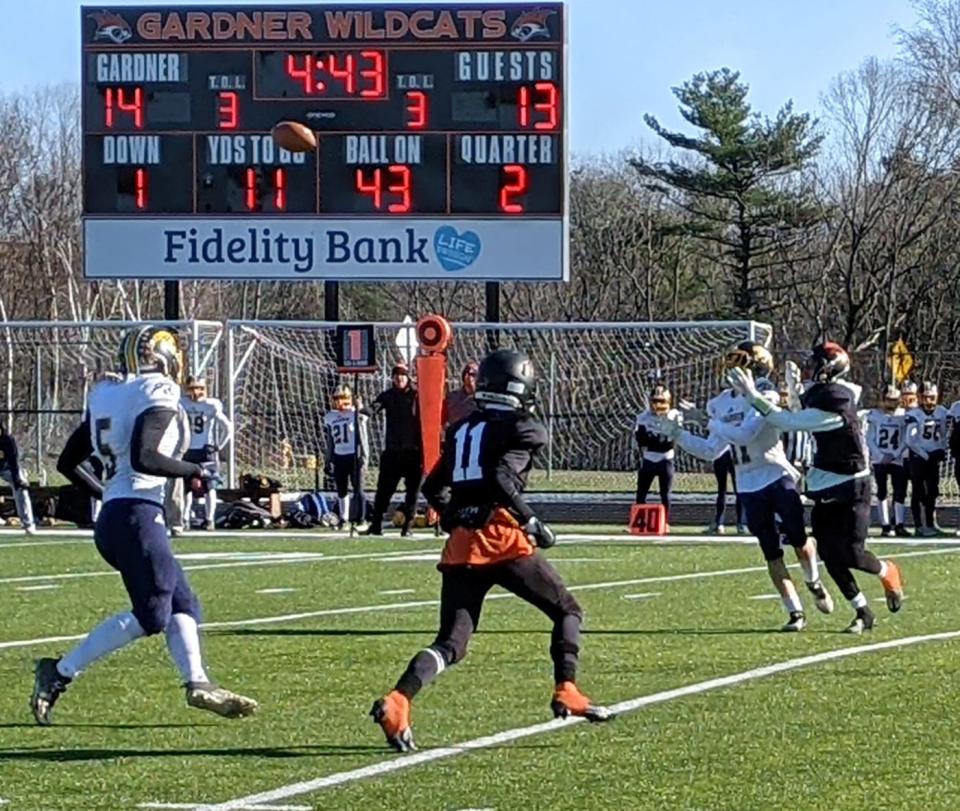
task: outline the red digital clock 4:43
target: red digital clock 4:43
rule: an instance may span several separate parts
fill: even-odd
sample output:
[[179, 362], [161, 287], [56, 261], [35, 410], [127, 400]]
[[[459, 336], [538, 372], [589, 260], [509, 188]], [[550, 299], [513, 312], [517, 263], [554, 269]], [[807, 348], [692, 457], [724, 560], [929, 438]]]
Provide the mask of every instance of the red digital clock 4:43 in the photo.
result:
[[311, 98], [381, 100], [387, 98], [388, 61], [386, 52], [368, 49], [356, 51], [272, 52], [260, 50], [257, 54], [255, 76], [255, 92], [258, 99]]

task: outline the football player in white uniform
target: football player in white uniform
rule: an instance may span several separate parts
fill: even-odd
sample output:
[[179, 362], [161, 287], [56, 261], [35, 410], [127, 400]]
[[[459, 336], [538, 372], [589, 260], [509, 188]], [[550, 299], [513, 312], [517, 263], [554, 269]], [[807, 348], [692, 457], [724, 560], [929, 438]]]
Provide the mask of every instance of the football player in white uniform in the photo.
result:
[[[199, 377], [188, 377], [186, 384], [187, 397], [182, 398], [181, 404], [187, 416], [190, 429], [190, 445], [184, 457], [185, 461], [210, 466], [217, 470], [220, 454], [232, 437], [233, 425], [225, 414], [220, 400], [207, 395], [206, 381]], [[195, 478], [184, 483], [184, 520], [186, 527], [190, 527], [194, 494], [205, 491], [205, 528], [212, 531], [215, 527], [215, 516], [217, 504], [216, 478], [200, 479]]]
[[[198, 627], [201, 606], [172, 552], [164, 521], [164, 488], [168, 478], [209, 477], [209, 468], [179, 460], [188, 437], [185, 415], [180, 407], [179, 377], [182, 360], [175, 335], [166, 329], [144, 325], [125, 334], [120, 348], [123, 379], [101, 381], [90, 392], [85, 421], [70, 436], [58, 462], [58, 469], [74, 483], [102, 496], [103, 504], [94, 531], [95, 546], [104, 560], [120, 573], [132, 607], [103, 621], [62, 658], [43, 658], [37, 661], [31, 707], [37, 724], [48, 725], [52, 708], [74, 678], [94, 662], [144, 636], [165, 633], [168, 650], [185, 684], [187, 705], [233, 718], [249, 715], [257, 709], [257, 702], [214, 685], [207, 676], [201, 654]], [[103, 464], [103, 486], [81, 464], [92, 454]]]
[[[903, 589], [900, 569], [894, 561], [877, 559], [866, 547], [870, 518], [870, 470], [856, 406], [855, 391], [842, 382], [850, 370], [850, 359], [844, 348], [833, 342], [825, 342], [814, 347], [807, 365], [813, 384], [803, 393], [798, 410], [783, 410], [756, 387], [749, 369], [735, 367], [728, 372], [727, 379], [731, 386], [746, 397], [767, 421], [781, 430], [808, 431], [814, 434], [815, 448], [813, 463], [806, 481], [807, 494], [814, 502], [810, 520], [819, 553], [829, 573], [857, 614], [845, 632], [859, 634], [874, 627], [875, 617], [851, 570], [863, 571], [878, 576], [882, 582], [889, 611], [896, 612], [902, 607]], [[788, 392], [793, 400], [796, 390]]]
[[[884, 390], [878, 406], [869, 411], [866, 418], [867, 425], [866, 440], [877, 490], [878, 508], [882, 536], [888, 537], [895, 532], [898, 537], [906, 537], [910, 534], [904, 525], [906, 492], [908, 475], [904, 465], [904, 456], [906, 451], [904, 413], [900, 407], [901, 393], [895, 386], [889, 385]], [[893, 502], [893, 516], [888, 501], [888, 482], [892, 484]]]
[[929, 537], [941, 532], [936, 520], [936, 501], [939, 494], [940, 464], [946, 459], [947, 434], [946, 429], [947, 409], [938, 404], [939, 394], [936, 384], [925, 380], [920, 387], [919, 406], [908, 411], [905, 416], [906, 444], [909, 451], [908, 467], [912, 488], [911, 507], [918, 536]]
[[[708, 438], [699, 437], [680, 429], [679, 421], [663, 420], [663, 429], [684, 450], [702, 459], [711, 460], [731, 447], [748, 529], [758, 540], [769, 570], [770, 577], [789, 615], [783, 631], [801, 631], [806, 623], [802, 603], [784, 562], [781, 535], [793, 546], [800, 562], [809, 591], [814, 595], [817, 608], [827, 614], [833, 610], [833, 602], [819, 577], [815, 545], [806, 535], [803, 506], [797, 484], [801, 474], [786, 460], [781, 443], [779, 430], [767, 422], [746, 398], [732, 389], [727, 389], [709, 403]], [[775, 404], [780, 401], [776, 388], [768, 379], [773, 367], [773, 358], [765, 346], [746, 340], [736, 346], [726, 357], [726, 368], [747, 368], [758, 377], [758, 386], [766, 399]]]
[[[326, 445], [327, 472], [334, 480], [337, 491], [341, 526], [348, 521], [358, 524], [363, 522], [366, 502], [363, 486], [364, 467], [368, 452], [368, 429], [369, 417], [364, 414], [357, 414], [354, 406], [352, 389], [347, 385], [341, 385], [335, 390], [332, 400], [334, 408], [324, 415], [323, 422]], [[351, 485], [355, 496], [352, 512], [350, 491]], [[356, 431], [358, 421], [360, 431], [359, 442]]]
[[680, 412], [672, 408], [672, 395], [665, 385], [658, 384], [653, 387], [650, 398], [650, 407], [639, 414], [635, 420], [634, 433], [639, 455], [636, 495], [636, 504], [645, 504], [654, 478], [658, 480], [660, 500], [664, 507], [666, 524], [670, 519], [670, 501], [674, 471], [674, 461], [675, 453], [673, 441], [662, 432], [662, 420], [677, 421], [681, 420]]

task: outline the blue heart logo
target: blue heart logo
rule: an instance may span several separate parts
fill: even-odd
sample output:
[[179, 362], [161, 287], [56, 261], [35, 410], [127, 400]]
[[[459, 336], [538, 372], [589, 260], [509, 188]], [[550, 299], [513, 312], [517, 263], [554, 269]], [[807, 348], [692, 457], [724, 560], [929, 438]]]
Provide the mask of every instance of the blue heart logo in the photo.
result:
[[434, 235], [434, 247], [437, 258], [442, 267], [447, 271], [453, 272], [462, 270], [469, 266], [479, 257], [481, 250], [481, 240], [475, 232], [467, 231], [461, 234], [452, 226], [441, 226]]

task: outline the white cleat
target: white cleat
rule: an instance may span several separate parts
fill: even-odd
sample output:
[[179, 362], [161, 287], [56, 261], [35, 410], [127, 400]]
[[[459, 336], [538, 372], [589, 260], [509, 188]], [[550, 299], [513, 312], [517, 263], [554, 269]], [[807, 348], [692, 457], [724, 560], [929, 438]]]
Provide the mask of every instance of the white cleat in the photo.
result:
[[31, 536], [37, 535], [37, 528], [33, 525], [28, 525], [24, 527], [24, 531], [26, 535]]
[[784, 632], [800, 632], [805, 628], [806, 622], [804, 614], [801, 612], [791, 612], [788, 621], [782, 626], [781, 630]]
[[186, 686], [186, 700], [188, 705], [195, 708], [206, 710], [227, 718], [237, 718], [244, 717], [254, 714], [258, 709], [259, 705], [254, 699], [243, 696], [209, 683], [191, 683]]

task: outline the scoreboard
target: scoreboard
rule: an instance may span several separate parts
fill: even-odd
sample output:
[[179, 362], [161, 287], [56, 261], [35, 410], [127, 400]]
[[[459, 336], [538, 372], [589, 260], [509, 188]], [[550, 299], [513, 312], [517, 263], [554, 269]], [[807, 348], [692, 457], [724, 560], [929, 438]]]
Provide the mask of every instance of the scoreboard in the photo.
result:
[[[565, 10], [562, 3], [512, 4], [280, 5], [82, 8], [83, 209], [86, 277], [91, 278], [378, 280], [566, 280], [568, 263]], [[305, 154], [287, 151], [274, 142], [270, 129], [284, 119], [301, 122], [316, 131], [318, 146]]]

